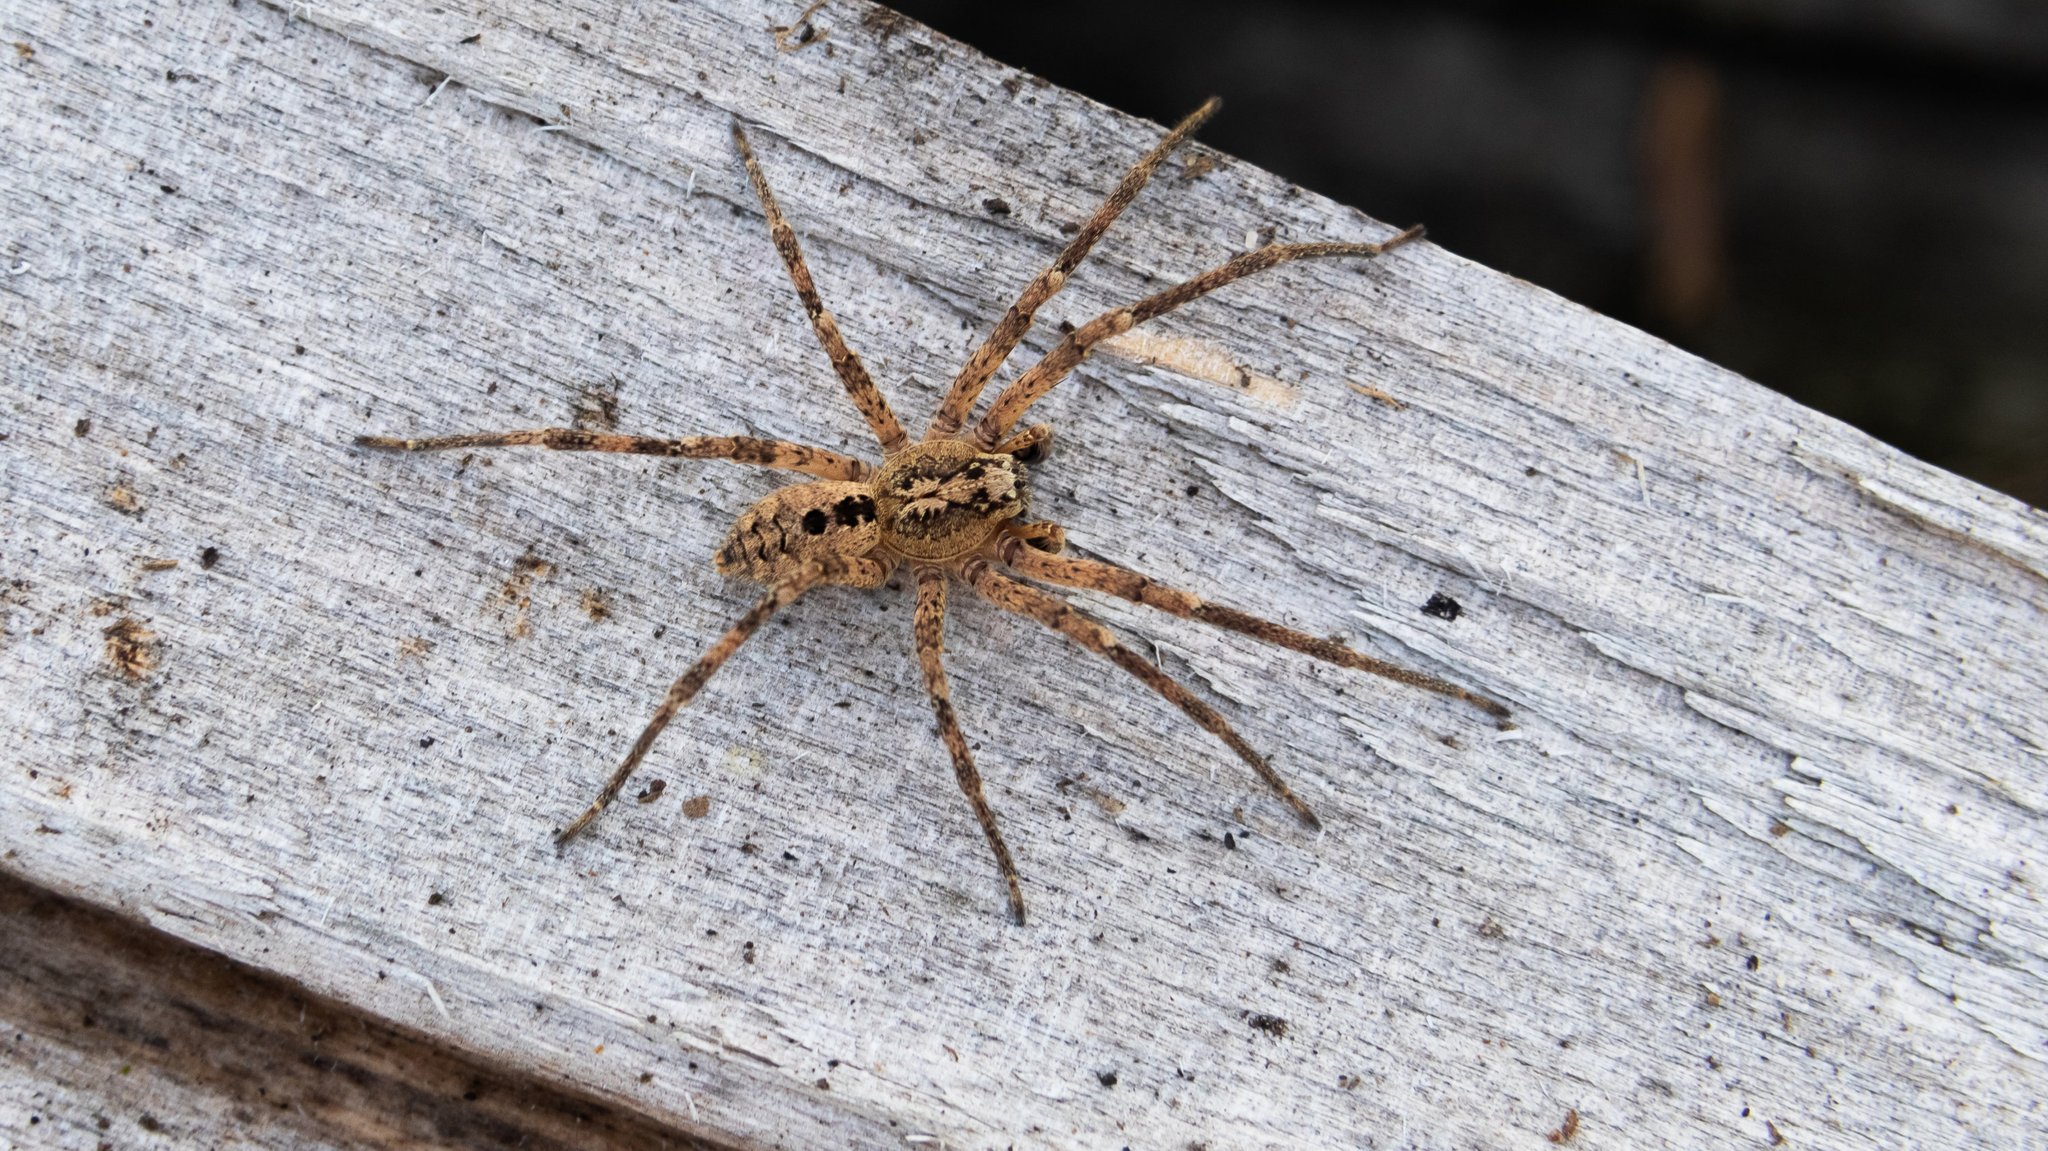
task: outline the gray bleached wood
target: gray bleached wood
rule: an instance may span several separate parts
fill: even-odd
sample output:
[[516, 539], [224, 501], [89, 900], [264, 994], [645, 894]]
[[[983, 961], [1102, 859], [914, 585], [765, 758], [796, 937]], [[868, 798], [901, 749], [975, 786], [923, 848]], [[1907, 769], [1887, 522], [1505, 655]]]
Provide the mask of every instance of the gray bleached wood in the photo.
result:
[[[1463, 707], [1109, 601], [1088, 605], [1220, 705], [1316, 805], [1329, 831], [1312, 838], [1222, 750], [1163, 703], [1051, 634], [955, 595], [949, 672], [1037, 915], [1018, 931], [932, 731], [910, 644], [910, 593], [817, 592], [756, 638], [664, 736], [642, 777], [669, 783], [658, 802], [620, 805], [561, 857], [548, 835], [587, 800], [670, 680], [756, 593], [716, 579], [707, 558], [730, 517], [781, 479], [728, 465], [503, 451], [469, 460], [364, 454], [349, 439], [609, 420], [638, 433], [748, 433], [871, 452], [783, 279], [726, 134], [743, 117], [840, 323], [906, 420], [920, 423], [967, 350], [1158, 130], [1039, 83], [879, 9], [835, 1], [814, 18], [824, 42], [778, 54], [772, 35], [802, 4], [160, 5], [145, 13], [14, 0], [0, 79], [3, 363], [0, 839], [11, 874], [134, 917], [485, 1058], [536, 1070], [693, 1132], [794, 1146], [1536, 1146], [1575, 1109], [1582, 1146], [2015, 1146], [2037, 1138], [2048, 1080], [2048, 930], [2038, 883], [2048, 792], [2048, 520], [1646, 336], [1427, 244], [1363, 265], [1293, 266], [1160, 320], [1149, 344], [1098, 357], [1041, 409], [1062, 437], [1037, 479], [1042, 505], [1085, 551], [1460, 681], [1517, 709], [1508, 734]], [[1077, 320], [1237, 252], [1259, 228], [1289, 239], [1379, 240], [1390, 228], [1214, 154], [1162, 175], [1044, 318]], [[1209, 381], [1220, 348], [1257, 387], [1238, 395]], [[1463, 605], [1454, 622], [1419, 610], [1437, 592]]]

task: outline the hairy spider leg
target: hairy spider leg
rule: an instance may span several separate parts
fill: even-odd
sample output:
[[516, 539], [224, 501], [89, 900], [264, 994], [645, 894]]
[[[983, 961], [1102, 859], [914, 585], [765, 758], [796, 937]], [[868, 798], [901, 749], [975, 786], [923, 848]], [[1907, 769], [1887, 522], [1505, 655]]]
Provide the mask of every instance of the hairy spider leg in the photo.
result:
[[964, 364], [935, 415], [924, 437], [928, 440], [950, 437], [960, 430], [986, 384], [1033, 325], [1036, 311], [1061, 290], [1070, 274], [1081, 264], [1094, 245], [1151, 179], [1161, 164], [1221, 107], [1221, 100], [1212, 97], [1186, 118], [1130, 168], [1055, 260], [1027, 285], [984, 342]]
[[748, 464], [794, 471], [832, 480], [866, 481], [874, 472], [865, 461], [801, 444], [741, 436], [702, 436], [662, 438], [561, 428], [549, 428], [491, 433], [473, 433], [414, 439], [363, 435], [354, 439], [358, 446], [415, 452], [511, 446], [536, 446], [555, 450], [608, 452], [699, 459], [726, 459]]
[[962, 562], [957, 569], [962, 580], [1000, 609], [1033, 619], [1114, 662], [1168, 700], [1206, 730], [1222, 740], [1292, 807], [1299, 818], [1309, 826], [1320, 828], [1320, 820], [1269, 763], [1236, 733], [1220, 715], [1156, 666], [1125, 646], [1103, 625], [1060, 598], [996, 573], [979, 555]]
[[1011, 912], [1017, 925], [1024, 925], [1026, 917], [1017, 868], [999, 829], [996, 816], [984, 793], [983, 783], [955, 713], [943, 661], [947, 576], [941, 568], [921, 567], [917, 570], [917, 599], [914, 633], [918, 657], [942, 738], [951, 757], [959, 787], [973, 808], [1007, 886]]
[[1159, 583], [1142, 573], [1104, 562], [1048, 554], [1015, 535], [1001, 539], [996, 549], [1003, 563], [1022, 575], [1065, 587], [1096, 591], [1247, 635], [1264, 642], [1298, 651], [1329, 663], [1366, 672], [1421, 689], [1466, 701], [1500, 719], [1508, 718], [1509, 710], [1503, 705], [1451, 682], [1359, 653], [1337, 641], [1317, 638], [1241, 611], [1208, 602], [1195, 595]]
[[615, 798], [674, 715], [693, 698], [728, 659], [769, 617], [805, 592], [835, 576], [844, 574], [845, 565], [837, 561], [820, 559], [812, 561], [794, 575], [780, 582], [750, 609], [687, 670], [673, 682], [659, 708], [593, 802], [583, 813], [555, 836], [558, 847], [582, 832]]
[[766, 216], [772, 239], [819, 341], [851, 399], [877, 437], [885, 454], [893, 454], [908, 445], [907, 435], [855, 352], [846, 344], [830, 311], [823, 305], [793, 229], [785, 219], [756, 160], [742, 126], [736, 119], [731, 126], [732, 136]]
[[1271, 244], [1215, 266], [1190, 279], [1127, 306], [1110, 310], [1067, 334], [1054, 349], [1005, 388], [975, 428], [974, 439], [985, 449], [1003, 440], [1026, 411], [1069, 374], [1100, 343], [1234, 281], [1297, 259], [1379, 255], [1422, 236], [1424, 229], [1418, 225], [1380, 243], [1331, 243]]

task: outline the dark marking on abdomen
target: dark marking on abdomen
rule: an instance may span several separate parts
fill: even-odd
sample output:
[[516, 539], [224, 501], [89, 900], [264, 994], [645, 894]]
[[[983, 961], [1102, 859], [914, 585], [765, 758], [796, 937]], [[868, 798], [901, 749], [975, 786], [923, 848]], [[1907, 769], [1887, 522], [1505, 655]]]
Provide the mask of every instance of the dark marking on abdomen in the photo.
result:
[[834, 505], [833, 513], [837, 523], [842, 526], [857, 526], [862, 523], [871, 522], [876, 518], [875, 503], [871, 496], [845, 496]]

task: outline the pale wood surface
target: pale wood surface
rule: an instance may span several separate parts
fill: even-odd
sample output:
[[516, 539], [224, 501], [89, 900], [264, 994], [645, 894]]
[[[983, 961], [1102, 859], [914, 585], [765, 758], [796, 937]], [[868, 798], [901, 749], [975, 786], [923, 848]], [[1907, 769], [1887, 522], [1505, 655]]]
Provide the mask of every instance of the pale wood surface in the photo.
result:
[[[1321, 810], [1328, 833], [1306, 835], [1224, 750], [1116, 670], [956, 594], [951, 678], [1037, 914], [1019, 931], [932, 730], [909, 641], [910, 594], [817, 593], [756, 639], [664, 737], [649, 766], [668, 794], [618, 808], [560, 858], [547, 836], [589, 797], [669, 680], [755, 593], [716, 578], [707, 557], [730, 518], [779, 480], [735, 466], [503, 451], [475, 460], [364, 454], [350, 436], [560, 424], [614, 396], [623, 431], [753, 433], [870, 450], [789, 292], [726, 136], [744, 117], [846, 334], [914, 423], [987, 324], [1156, 132], [875, 10], [837, 1], [816, 18], [825, 42], [779, 55], [769, 33], [801, 4], [173, 4], [129, 9], [6, 0], [0, 88], [0, 371], [0, 568], [1, 866], [488, 1059], [558, 1079], [690, 1132], [797, 1147], [1537, 1147], [1575, 1109], [1582, 1147], [2043, 1146], [2048, 950], [2039, 881], [2048, 791], [2048, 520], [1668, 346], [1426, 244], [1371, 265], [1291, 268], [1162, 320], [1151, 344], [1097, 359], [1043, 407], [1064, 438], [1038, 474], [1042, 504], [1084, 550], [1466, 682], [1518, 709], [1507, 735], [1467, 709], [1116, 604], [1091, 605], [1223, 708]], [[1237, 252], [1262, 227], [1292, 239], [1380, 239], [1389, 227], [1223, 158], [1163, 177], [1048, 314], [1072, 321]], [[0, 1116], [19, 1139], [31, 1076], [15, 1071]], [[1434, 592], [1464, 605], [1454, 623], [1418, 611]]]
[[176, 940], [111, 910], [56, 896], [0, 873], [0, 1148], [211, 1147], [410, 1151], [585, 1151], [732, 1151], [729, 1142], [701, 1143], [654, 1119], [488, 1062], [295, 986], [283, 977]]

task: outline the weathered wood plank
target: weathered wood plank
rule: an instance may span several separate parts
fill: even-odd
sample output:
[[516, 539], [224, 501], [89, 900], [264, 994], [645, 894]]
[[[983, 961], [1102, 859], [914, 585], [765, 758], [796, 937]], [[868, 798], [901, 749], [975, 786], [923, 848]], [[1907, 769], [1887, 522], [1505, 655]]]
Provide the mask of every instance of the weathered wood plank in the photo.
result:
[[0, 874], [0, 1050], [0, 1128], [25, 1148], [93, 1150], [110, 1146], [429, 1149], [522, 1147], [543, 1150], [595, 1147], [660, 1151], [720, 1151], [733, 1145], [701, 1143], [625, 1109], [571, 1094], [504, 1067], [485, 1065], [304, 990], [273, 974], [172, 940], [117, 914], [48, 895]]
[[[1042, 503], [1086, 550], [1466, 682], [1518, 709], [1505, 736], [1465, 709], [1111, 603], [1090, 605], [1215, 699], [1319, 807], [1329, 832], [1314, 838], [1180, 715], [1035, 627], [956, 598], [950, 673], [1038, 916], [1015, 930], [918, 688], [906, 594], [818, 593], [747, 647], [655, 752], [665, 798], [619, 809], [559, 858], [547, 835], [586, 801], [676, 671], [753, 598], [704, 562], [728, 520], [776, 479], [719, 465], [501, 452], [472, 461], [364, 455], [351, 436], [563, 424], [581, 412], [642, 432], [744, 432], [868, 450], [777, 268], [725, 132], [744, 117], [840, 322], [906, 418], [920, 417], [987, 324], [1156, 132], [870, 9], [836, 2], [816, 20], [825, 42], [781, 55], [768, 32], [802, 5], [162, 6], [145, 13], [17, 0], [4, 31], [28, 50], [0, 69], [6, 398], [1, 829], [10, 873], [146, 922], [487, 1059], [533, 1069], [690, 1131], [793, 1145], [1447, 1146], [1533, 1144], [1575, 1109], [1586, 1145], [2014, 1145], [2036, 1137], [2048, 1044], [2048, 931], [2032, 871], [2043, 843], [2048, 520], [1651, 339], [1425, 244], [1369, 266], [1290, 268], [1159, 322], [1170, 343], [1096, 361], [1045, 406], [1063, 441], [1039, 474]], [[1379, 239], [1387, 227], [1213, 155], [1147, 193], [1047, 318], [1076, 320], [1229, 255], [1264, 227], [1292, 239]], [[1170, 368], [1217, 352], [1272, 386], [1241, 396]], [[1454, 622], [1418, 610], [1438, 592], [1464, 606]]]

